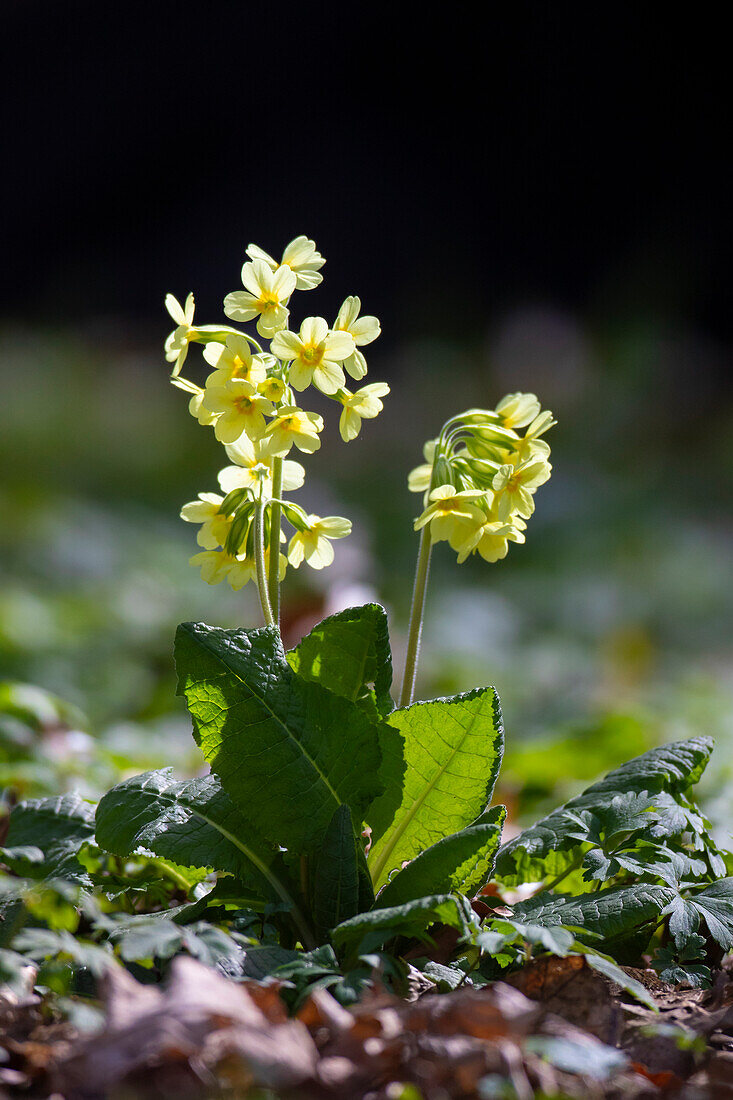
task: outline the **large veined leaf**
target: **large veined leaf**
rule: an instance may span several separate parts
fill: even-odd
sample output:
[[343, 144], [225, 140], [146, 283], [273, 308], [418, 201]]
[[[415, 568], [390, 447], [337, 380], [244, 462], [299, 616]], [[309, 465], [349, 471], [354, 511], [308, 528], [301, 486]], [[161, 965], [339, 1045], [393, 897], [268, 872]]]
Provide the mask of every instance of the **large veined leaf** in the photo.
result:
[[442, 924], [455, 928], [467, 936], [477, 925], [477, 920], [465, 898], [448, 894], [439, 894], [416, 899], [399, 906], [375, 910], [355, 916], [333, 929], [332, 940], [337, 950], [352, 951], [357, 948], [368, 951], [396, 936], [407, 936], [428, 939], [427, 931], [432, 924]]
[[10, 849], [30, 849], [37, 848], [43, 855], [42, 859], [34, 858], [23, 860], [22, 874], [34, 878], [62, 878], [72, 882], [89, 884], [89, 877], [76, 857], [83, 842], [91, 839], [94, 834], [94, 806], [73, 792], [57, 797], [25, 800], [14, 807], [11, 813], [6, 845]]
[[321, 939], [325, 939], [331, 928], [359, 913], [359, 872], [357, 844], [349, 807], [344, 804], [335, 813], [323, 839], [317, 862], [313, 894], [313, 913], [316, 931]]
[[362, 820], [367, 807], [383, 790], [377, 775], [381, 761], [378, 726], [358, 706], [295, 674], [286, 660], [277, 631], [269, 627], [248, 631], [230, 631], [187, 622], [178, 628], [175, 651], [180, 693], [185, 696], [194, 721], [195, 736], [204, 754], [234, 802], [254, 821], [269, 840], [296, 851], [319, 844], [338, 806], [348, 803], [357, 822]]
[[292, 650], [287, 653], [287, 660], [295, 672], [304, 679], [316, 682], [336, 694], [356, 703], [370, 704], [381, 715], [387, 715], [393, 708], [390, 690], [392, 679], [392, 668], [387, 616], [383, 608], [377, 604], [368, 604], [344, 610], [323, 620]]
[[685, 829], [688, 818], [683, 807], [668, 806], [669, 795], [681, 798], [686, 790], [698, 781], [708, 761], [713, 745], [711, 738], [700, 737], [655, 748], [615, 769], [602, 779], [503, 846], [497, 859], [496, 874], [508, 885], [537, 881], [563, 874], [578, 858], [583, 849], [582, 842], [572, 835], [578, 830], [577, 816], [581, 811], [604, 812], [617, 796], [643, 792], [660, 795], [659, 807], [672, 818], [675, 809], [681, 810], [676, 815], [680, 829]]
[[376, 904], [377, 908], [396, 906], [428, 894], [459, 891], [471, 897], [487, 882], [491, 875], [499, 847], [506, 810], [502, 805], [489, 810], [471, 826], [439, 841], [423, 852], [393, 876], [380, 893]]
[[[617, 941], [657, 922], [675, 895], [673, 887], [639, 884], [632, 887], [609, 888], [590, 894], [573, 897], [561, 895], [541, 894], [513, 906], [514, 919], [540, 925], [565, 925], [599, 936], [605, 941]], [[596, 945], [599, 941], [594, 938], [591, 944]], [[578, 930], [578, 935], [582, 940], [582, 933]]]
[[375, 837], [369, 857], [370, 870], [376, 887], [383, 885], [392, 869], [414, 858], [431, 845], [471, 824], [485, 809], [491, 797], [503, 754], [503, 725], [498, 696], [493, 688], [482, 688], [450, 698], [415, 704], [393, 712], [388, 719], [389, 725], [399, 731], [404, 739], [405, 774], [397, 810], [393, 812], [395, 789], [391, 785], [370, 810], [368, 819]]
[[266, 900], [290, 900], [274, 847], [263, 839], [251, 822], [236, 809], [217, 776], [181, 781], [174, 780], [171, 767], [138, 775], [115, 786], [100, 800], [96, 816], [96, 839], [99, 846], [116, 855], [126, 856], [141, 848], [183, 866], [225, 871], [232, 874]]

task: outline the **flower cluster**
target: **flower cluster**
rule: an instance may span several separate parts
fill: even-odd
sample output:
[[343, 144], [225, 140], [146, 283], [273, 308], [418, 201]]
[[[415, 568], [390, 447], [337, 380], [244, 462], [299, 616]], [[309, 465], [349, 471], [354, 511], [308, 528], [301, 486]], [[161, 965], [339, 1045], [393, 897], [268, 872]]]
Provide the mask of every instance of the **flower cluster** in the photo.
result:
[[477, 551], [487, 562], [494, 562], [506, 556], [510, 542], [523, 543], [528, 520], [534, 512], [534, 493], [551, 476], [550, 447], [542, 436], [556, 423], [551, 412], [542, 410], [535, 394], [513, 393], [504, 397], [493, 410], [471, 409], [452, 418], [445, 424], [438, 438], [427, 443], [424, 449], [425, 463], [409, 473], [408, 486], [411, 491], [424, 493], [424, 510], [414, 523], [416, 530], [426, 529], [431, 542], [448, 541], [460, 564]]
[[[244, 289], [227, 294], [223, 311], [232, 322], [254, 322], [261, 341], [248, 333], [227, 325], [195, 325], [193, 294], [182, 305], [170, 294], [165, 305], [177, 326], [165, 342], [166, 359], [173, 364], [171, 382], [190, 395], [189, 410], [201, 425], [212, 428], [217, 440], [224, 445], [230, 463], [218, 475], [221, 494], [204, 493], [181, 509], [182, 519], [201, 526], [197, 537], [201, 550], [191, 560], [207, 583], [215, 584], [224, 579], [236, 590], [252, 579], [260, 586], [260, 598], [277, 609], [278, 585], [288, 565], [297, 569], [304, 560], [315, 570], [331, 564], [334, 554], [330, 541], [350, 534], [351, 522], [340, 517], [318, 517], [283, 499], [283, 494], [301, 488], [306, 474], [302, 465], [288, 457], [294, 449], [309, 455], [320, 448], [323, 416], [299, 406], [299, 396], [311, 386], [341, 407], [339, 428], [344, 442], [358, 437], [362, 420], [377, 417], [389, 387], [382, 383], [366, 385], [352, 392], [346, 378], [360, 382], [368, 371], [363, 349], [381, 334], [378, 318], [362, 314], [359, 297], [346, 297], [332, 326], [320, 316], [305, 317], [297, 332], [290, 326], [290, 305], [293, 292], [315, 289], [322, 281], [321, 269], [326, 261], [313, 242], [302, 235], [286, 246], [280, 262], [252, 243], [240, 275]], [[201, 344], [209, 373], [202, 387], [180, 375], [191, 343]], [[284, 555], [281, 551], [283, 517], [294, 529]]]

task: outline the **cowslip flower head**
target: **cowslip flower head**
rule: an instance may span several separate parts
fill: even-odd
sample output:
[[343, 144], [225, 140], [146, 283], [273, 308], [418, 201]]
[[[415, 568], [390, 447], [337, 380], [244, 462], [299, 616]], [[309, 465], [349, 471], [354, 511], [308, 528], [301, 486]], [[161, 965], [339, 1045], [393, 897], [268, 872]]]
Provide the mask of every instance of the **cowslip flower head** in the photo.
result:
[[201, 528], [197, 535], [197, 543], [206, 550], [213, 550], [224, 545], [231, 525], [231, 518], [218, 512], [224, 499], [216, 493], [200, 493], [197, 500], [187, 503], [181, 508], [180, 515], [183, 520], [187, 522], [201, 524]]
[[242, 335], [227, 336], [226, 343], [212, 342], [206, 345], [203, 350], [203, 356], [207, 363], [213, 368], [213, 372], [207, 380], [207, 384], [223, 386], [231, 378], [239, 378], [256, 385], [266, 378], [266, 366], [262, 357], [254, 354], [248, 340]]
[[[255, 491], [262, 485], [266, 494], [270, 495], [272, 491], [271, 474], [271, 456], [263, 452], [262, 442], [250, 439], [247, 435], [243, 435], [237, 442], [226, 446], [226, 454], [234, 465], [227, 466], [219, 472], [218, 481], [223, 493], [227, 494], [238, 488], [246, 488]], [[301, 464], [291, 460], [284, 460], [282, 468], [282, 491], [287, 492], [300, 488], [304, 484], [305, 470]]]
[[534, 511], [533, 494], [537, 487], [545, 483], [551, 477], [551, 465], [543, 460], [531, 460], [516, 467], [510, 464], [501, 465], [493, 480], [492, 486], [497, 496], [498, 519], [505, 520], [514, 514], [526, 519], [530, 517]]
[[273, 457], [281, 457], [288, 454], [293, 445], [305, 453], [312, 453], [320, 448], [321, 444], [319, 434], [323, 429], [323, 418], [318, 414], [305, 411], [295, 406], [282, 406], [268, 426], [262, 448]]
[[352, 378], [358, 381], [366, 375], [367, 371], [366, 359], [359, 348], [372, 342], [378, 338], [381, 332], [380, 324], [377, 317], [370, 315], [359, 316], [361, 305], [360, 297], [355, 296], [349, 296], [344, 301], [340, 309], [334, 325], [334, 330], [348, 332], [353, 338], [355, 346], [353, 353], [343, 362], [344, 368]]
[[211, 412], [217, 414], [214, 431], [218, 441], [227, 444], [233, 443], [246, 433], [251, 439], [259, 439], [266, 429], [265, 415], [271, 415], [274, 411], [272, 404], [258, 392], [256, 386], [242, 379], [235, 378], [228, 381], [225, 386], [207, 387], [202, 402], [205, 408]]
[[326, 261], [316, 248], [315, 242], [301, 235], [290, 242], [284, 250], [280, 264], [271, 256], [257, 245], [250, 244], [245, 253], [253, 260], [260, 260], [266, 263], [273, 272], [284, 266], [290, 268], [296, 276], [296, 290], [311, 290], [322, 282], [322, 277], [319, 273]]
[[330, 331], [326, 320], [321, 317], [309, 317], [304, 320], [298, 334], [287, 330], [276, 334], [271, 343], [272, 353], [285, 361], [291, 361], [289, 383], [298, 391], [304, 390], [312, 383], [326, 395], [334, 395], [345, 383], [345, 377], [340, 362], [352, 355], [355, 345], [350, 333]]
[[414, 529], [419, 530], [429, 523], [431, 542], [446, 541], [452, 542], [462, 540], [467, 527], [472, 528], [482, 521], [483, 514], [478, 502], [486, 499], [486, 493], [478, 490], [467, 490], [457, 491], [454, 485], [444, 484], [432, 490], [429, 497], [430, 503], [420, 517], [414, 522]]
[[319, 570], [332, 564], [334, 557], [334, 551], [330, 540], [346, 537], [350, 534], [352, 525], [348, 519], [332, 516], [322, 518], [313, 514], [308, 514], [303, 521], [303, 529], [295, 532], [290, 541], [288, 549], [288, 562], [297, 569], [304, 560], [313, 568]]
[[391, 391], [389, 385], [385, 383], [373, 383], [364, 387], [352, 394], [347, 391], [337, 397], [343, 406], [339, 424], [339, 428], [342, 439], [347, 442], [356, 438], [360, 432], [362, 419], [368, 419], [376, 417], [383, 410], [383, 402], [379, 399], [385, 396]]
[[257, 330], [263, 337], [270, 338], [286, 325], [289, 314], [287, 303], [296, 286], [296, 276], [289, 266], [278, 267], [274, 272], [262, 258], [243, 264], [241, 276], [245, 290], [228, 293], [224, 301], [224, 313], [232, 319], [244, 322], [257, 318]]

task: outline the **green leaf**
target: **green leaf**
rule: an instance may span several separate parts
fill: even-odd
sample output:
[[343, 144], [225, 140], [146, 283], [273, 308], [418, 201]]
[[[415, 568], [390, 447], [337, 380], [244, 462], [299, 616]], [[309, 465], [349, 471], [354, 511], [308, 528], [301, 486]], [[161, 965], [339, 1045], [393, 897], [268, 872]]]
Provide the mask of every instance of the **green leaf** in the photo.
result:
[[33, 878], [62, 878], [72, 882], [90, 884], [89, 877], [77, 858], [77, 854], [83, 843], [91, 839], [94, 833], [94, 806], [74, 793], [53, 798], [31, 799], [20, 803], [12, 809], [6, 843], [9, 848], [39, 848], [43, 854], [43, 862], [26, 858], [22, 873]]
[[392, 813], [398, 779], [392, 775], [386, 792], [370, 810], [368, 819], [373, 829], [374, 840], [369, 858], [370, 869], [375, 886], [384, 885], [392, 869], [414, 858], [431, 845], [471, 824], [485, 809], [491, 798], [503, 753], [503, 726], [498, 696], [493, 688], [482, 688], [450, 698], [415, 704], [393, 712], [387, 721], [404, 737], [405, 776], [397, 811]]
[[359, 875], [357, 842], [348, 805], [343, 804], [335, 813], [323, 839], [317, 863], [313, 899], [313, 910], [316, 932], [321, 940], [325, 940], [331, 928], [359, 912]]
[[640, 933], [658, 921], [664, 909], [674, 898], [675, 892], [671, 887], [639, 884], [632, 887], [618, 887], [576, 897], [543, 893], [513, 907], [515, 918], [530, 923], [544, 925], [562, 925], [576, 928], [580, 937], [585, 933], [602, 937], [606, 943], [622, 942], [635, 933]]
[[726, 952], [733, 950], [733, 878], [727, 878], [706, 886], [704, 890], [687, 898], [687, 905], [693, 907], [702, 918], [707, 926], [709, 933]]
[[582, 953], [588, 965], [593, 969], [607, 977], [633, 996], [641, 1003], [652, 1009], [657, 1009], [655, 1000], [643, 984], [629, 975], [611, 959], [590, 949], [585, 948]]
[[175, 781], [170, 768], [138, 775], [115, 786], [99, 802], [96, 819], [96, 838], [99, 846], [116, 855], [127, 856], [141, 848], [181, 865], [229, 872], [266, 899], [291, 900], [274, 847], [264, 841], [250, 821], [237, 810], [215, 775], [184, 781]]
[[189, 623], [179, 626], [176, 638], [176, 659], [180, 694], [185, 695], [194, 721], [195, 736], [203, 752], [237, 807], [242, 807], [270, 841], [296, 851], [319, 844], [337, 808], [348, 802], [356, 820], [361, 821], [368, 806], [383, 790], [377, 776], [381, 760], [378, 728], [359, 707], [296, 675], [287, 663], [277, 631], [270, 627], [248, 631], [230, 631]]
[[393, 908], [373, 910], [356, 916], [332, 929], [332, 938], [335, 949], [352, 953], [357, 950], [371, 950], [388, 940], [397, 936], [416, 937], [430, 941], [427, 931], [432, 924], [442, 924], [456, 929], [465, 936], [471, 935], [476, 925], [476, 919], [466, 899], [458, 895], [443, 894], [424, 897]]
[[392, 669], [387, 617], [383, 608], [376, 604], [368, 604], [342, 611], [323, 620], [292, 650], [286, 654], [289, 664], [301, 678], [315, 682], [332, 692], [353, 702], [368, 704], [370, 709], [376, 708], [379, 714], [386, 716], [394, 707], [390, 694]]
[[502, 847], [497, 860], [496, 875], [507, 885], [538, 881], [561, 875], [581, 859], [583, 841], [578, 838], [578, 814], [585, 810], [597, 814], [609, 810], [617, 795], [644, 792], [660, 796], [653, 802], [661, 812], [651, 827], [653, 834], [663, 835], [667, 830], [660, 826], [660, 817], [664, 823], [667, 814], [674, 817], [674, 829], [683, 830], [687, 824], [686, 808], [671, 804], [668, 795], [679, 796], [699, 779], [708, 761], [713, 745], [711, 738], [701, 737], [656, 748], [626, 763]]
[[11, 950], [0, 948], [0, 988], [5, 993], [9, 992], [20, 1000], [28, 996], [35, 971], [31, 960]]
[[76, 937], [67, 931], [28, 927], [21, 930], [14, 939], [15, 947], [36, 962], [60, 956], [67, 958], [78, 966], [87, 968], [97, 977], [101, 976], [113, 963], [111, 952], [107, 949], [91, 942]]
[[530, 1036], [524, 1043], [525, 1048], [563, 1072], [581, 1075], [596, 1081], [607, 1081], [625, 1069], [629, 1063], [628, 1055], [603, 1043], [593, 1036], [577, 1031], [573, 1037], [544, 1035]]
[[491, 809], [472, 825], [438, 842], [423, 852], [401, 870], [395, 874], [380, 893], [376, 903], [378, 908], [397, 906], [429, 894], [459, 891], [471, 897], [487, 882], [492, 874], [506, 812], [502, 805]]
[[679, 950], [668, 947], [659, 947], [652, 961], [652, 966], [658, 973], [661, 980], [673, 984], [685, 984], [695, 988], [709, 988], [712, 983], [711, 969], [706, 964], [705, 938], [692, 932]]

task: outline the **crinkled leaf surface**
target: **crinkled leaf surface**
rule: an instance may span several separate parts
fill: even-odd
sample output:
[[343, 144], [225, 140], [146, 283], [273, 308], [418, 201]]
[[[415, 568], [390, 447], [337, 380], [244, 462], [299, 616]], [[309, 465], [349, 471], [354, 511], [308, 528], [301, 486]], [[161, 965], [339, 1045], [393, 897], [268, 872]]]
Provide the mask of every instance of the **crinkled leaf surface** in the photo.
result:
[[621, 939], [636, 930], [656, 921], [675, 895], [674, 889], [664, 886], [640, 884], [631, 887], [610, 888], [578, 897], [542, 894], [514, 906], [514, 917], [527, 922], [542, 925], [560, 925], [573, 927], [601, 937], [607, 941]]
[[489, 880], [493, 869], [506, 813], [504, 806], [497, 806], [488, 811], [475, 823], [428, 848], [401, 870], [395, 874], [380, 893], [376, 905], [379, 909], [398, 905], [429, 894], [459, 891], [471, 897]]
[[24, 861], [23, 874], [33, 878], [62, 878], [72, 882], [90, 884], [89, 878], [76, 856], [83, 842], [91, 839], [94, 834], [94, 806], [73, 792], [54, 798], [29, 799], [16, 805], [11, 812], [6, 844], [8, 848], [39, 848], [43, 854], [43, 861], [28, 859]]
[[128, 855], [141, 848], [181, 865], [230, 872], [265, 899], [287, 897], [276, 851], [236, 808], [216, 775], [176, 782], [169, 768], [136, 776], [115, 786], [100, 800], [96, 817], [96, 839], [99, 846], [119, 856]]
[[396, 812], [392, 812], [397, 791], [394, 776], [386, 791], [370, 810], [368, 819], [375, 838], [368, 858], [375, 887], [383, 885], [392, 869], [415, 857], [433, 844], [471, 824], [485, 809], [491, 797], [503, 754], [503, 726], [498, 696], [493, 688], [483, 688], [449, 698], [414, 704], [393, 712], [388, 719], [389, 725], [399, 731], [404, 739], [405, 774]]
[[199, 746], [237, 807], [241, 807], [270, 841], [296, 851], [319, 844], [338, 806], [348, 802], [356, 820], [362, 821], [366, 808], [383, 790], [377, 775], [381, 761], [378, 726], [359, 707], [312, 682], [297, 677], [286, 660], [277, 632], [272, 628], [244, 631], [220, 629], [187, 622], [178, 628], [175, 651], [180, 693], [186, 697]]
[[366, 950], [372, 950], [378, 945], [396, 936], [424, 937], [427, 930], [431, 925], [439, 923], [455, 928], [467, 936], [476, 926], [476, 919], [465, 897], [448, 894], [439, 894], [420, 898], [399, 906], [374, 910], [356, 916], [333, 929], [332, 940], [337, 950], [354, 950], [361, 946]]
[[353, 702], [375, 707], [382, 716], [388, 715], [394, 705], [390, 695], [392, 668], [387, 616], [383, 608], [377, 604], [367, 604], [344, 610], [323, 620], [286, 655], [290, 666], [303, 679], [316, 682], [328, 690]]
[[[669, 794], [679, 796], [698, 781], [708, 761], [713, 745], [711, 738], [700, 737], [655, 748], [626, 763], [502, 847], [497, 860], [496, 873], [508, 885], [537, 881], [563, 873], [579, 856], [583, 842], [576, 837], [578, 830], [577, 815], [583, 811], [602, 812], [608, 809], [619, 794], [646, 792], [661, 795], [654, 803], [661, 810], [662, 822], [657, 818], [651, 828], [654, 834], [667, 835], [672, 827], [682, 831], [689, 823], [689, 815], [682, 807], [670, 806]], [[663, 826], [669, 812], [669, 829]]]

